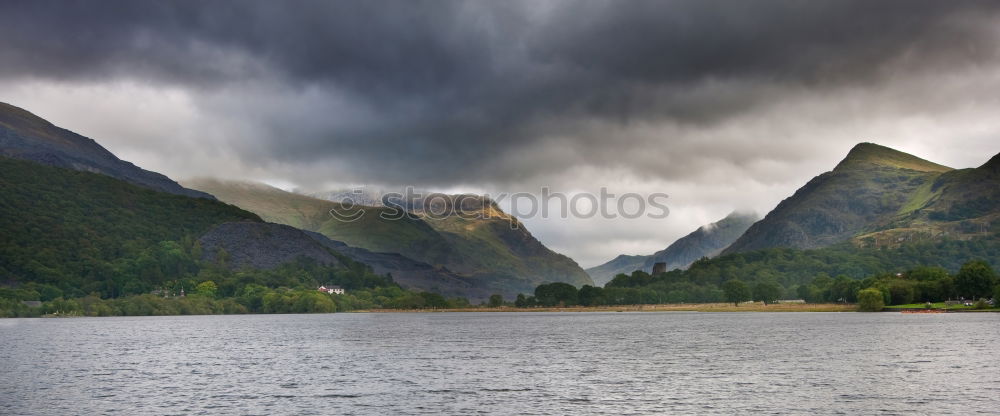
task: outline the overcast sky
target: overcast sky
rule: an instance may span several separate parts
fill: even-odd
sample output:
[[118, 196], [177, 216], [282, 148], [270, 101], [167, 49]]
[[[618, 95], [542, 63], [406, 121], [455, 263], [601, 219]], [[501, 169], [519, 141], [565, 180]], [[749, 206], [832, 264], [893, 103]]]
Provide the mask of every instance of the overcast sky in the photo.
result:
[[536, 1], [430, 1], [50, 2], [0, 1], [0, 98], [94, 139], [124, 159], [175, 178], [205, 176], [263, 181], [288, 188], [321, 189], [351, 184], [480, 192], [538, 192], [542, 185], [566, 194], [608, 188], [611, 192], [668, 193], [671, 214], [667, 219], [603, 220], [527, 219], [528, 228], [544, 243], [589, 268], [621, 253], [647, 254], [663, 248], [677, 238], [738, 208], [765, 213], [812, 177], [832, 168], [857, 141], [873, 141], [954, 167], [979, 166], [1000, 148], [1000, 2], [942, 1]]

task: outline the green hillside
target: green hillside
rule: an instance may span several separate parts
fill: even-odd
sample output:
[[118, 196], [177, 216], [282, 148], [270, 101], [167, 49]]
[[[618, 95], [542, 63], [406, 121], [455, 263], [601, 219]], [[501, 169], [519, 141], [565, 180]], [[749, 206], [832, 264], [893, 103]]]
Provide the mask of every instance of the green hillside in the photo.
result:
[[127, 286], [142, 287], [159, 284], [161, 274], [152, 270], [158, 263], [157, 256], [169, 256], [175, 248], [170, 242], [191, 241], [215, 225], [223, 222], [244, 220], [261, 221], [257, 216], [236, 207], [205, 198], [193, 198], [154, 191], [103, 175], [48, 166], [0, 156], [0, 282], [7, 285], [28, 282], [51, 284], [69, 294], [82, 295], [96, 291], [106, 296], [119, 296]]
[[847, 241], [854, 237], [890, 227], [901, 212], [911, 211], [918, 205], [934, 198], [934, 184], [937, 179], [953, 171], [949, 168], [885, 147], [869, 143], [861, 143], [853, 148], [847, 156], [834, 170], [815, 177], [791, 196], [783, 201], [762, 220], [750, 227], [745, 234], [723, 252], [728, 253], [741, 252], [773, 247], [820, 248]]
[[946, 172], [952, 170], [952, 168], [931, 162], [898, 150], [872, 143], [860, 143], [853, 148], [845, 158], [833, 170], [866, 169], [873, 165], [898, 169], [903, 169], [924, 172]]
[[[385, 208], [356, 206], [350, 209], [343, 209], [342, 204], [323, 200], [285, 191], [262, 184], [201, 178], [183, 182], [186, 186], [209, 193], [224, 201], [260, 215], [264, 220], [320, 233], [334, 240], [341, 241], [351, 246], [364, 248], [372, 251], [397, 253], [435, 265], [447, 264], [453, 256], [450, 245], [445, 239], [423, 221], [409, 218], [389, 219], [381, 218]], [[360, 209], [363, 213], [358, 220], [344, 221], [333, 217], [330, 212], [336, 209], [350, 214]]]
[[[479, 199], [466, 199], [469, 205], [463, 208], [464, 214], [422, 219], [426, 213], [421, 209], [415, 209], [416, 218], [383, 218], [379, 214], [394, 210], [386, 207], [355, 207], [366, 211], [357, 221], [344, 221], [330, 215], [330, 210], [342, 208], [342, 204], [284, 191], [264, 185], [205, 179], [185, 181], [186, 186], [212, 194], [221, 200], [239, 206], [257, 214], [266, 220], [299, 227], [354, 246], [380, 252], [398, 253], [416, 260], [443, 267], [488, 284], [498, 292], [512, 296], [522, 291], [530, 291], [538, 283], [559, 281], [580, 285], [593, 283], [589, 277], [572, 259], [549, 250], [529, 233], [524, 226], [491, 203], [483, 204]], [[452, 197], [444, 196], [436, 201], [447, 201]], [[519, 226], [511, 228], [512, 221]]]
[[[43, 314], [80, 316], [330, 312], [379, 307], [404, 308], [467, 306], [464, 299], [447, 299], [437, 294], [403, 290], [387, 276], [374, 274], [372, 268], [334, 250], [300, 230], [263, 223], [257, 215], [212, 199], [187, 197], [152, 190], [100, 174], [77, 171], [8, 158], [0, 156], [0, 317], [36, 317]], [[332, 296], [315, 291], [320, 284], [338, 285], [348, 290], [348, 294]], [[263, 233], [239, 233], [226, 229], [245, 225]], [[228, 252], [212, 248], [206, 243], [227, 244]], [[44, 301], [40, 307], [30, 307], [21, 301]], [[269, 262], [259, 268], [252, 263]]]
[[979, 237], [989, 233], [994, 223], [1000, 218], [1000, 154], [980, 167], [946, 172], [918, 189], [907, 203], [888, 224], [877, 231], [859, 236], [855, 239], [858, 244], [864, 246], [894, 246], [910, 241], [945, 237], [963, 239]]

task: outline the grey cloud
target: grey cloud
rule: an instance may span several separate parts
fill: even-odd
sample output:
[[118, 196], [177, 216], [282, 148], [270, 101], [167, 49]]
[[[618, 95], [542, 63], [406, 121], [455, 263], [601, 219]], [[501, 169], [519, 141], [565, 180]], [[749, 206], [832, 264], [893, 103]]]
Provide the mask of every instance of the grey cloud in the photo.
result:
[[[0, 2], [0, 101], [36, 103], [29, 111], [61, 113], [56, 124], [94, 129], [96, 139], [139, 158], [135, 162], [177, 176], [204, 174], [265, 178], [307, 187], [333, 182], [517, 191], [545, 185], [569, 189], [604, 184], [629, 187], [637, 182], [666, 186], [679, 213], [664, 242], [701, 225], [690, 207], [712, 206], [717, 215], [746, 205], [763, 212], [810, 177], [830, 168], [853, 143], [865, 139], [922, 153], [945, 139], [960, 144], [936, 151], [974, 165], [978, 154], [996, 154], [995, 90], [1000, 87], [1000, 3], [987, 1], [641, 1], [210, 1], [7, 1]], [[173, 101], [133, 107], [132, 100], [157, 100], [158, 91], [169, 91]], [[109, 99], [113, 104], [87, 106], [87, 98]], [[45, 95], [27, 90], [44, 84]]]
[[[623, 119], [645, 114], [695, 119], [747, 107], [752, 99], [711, 100], [710, 104], [670, 99], [696, 83], [713, 79], [824, 85], [851, 82], [916, 70], [928, 65], [967, 65], [997, 57], [992, 27], [999, 6], [992, 2], [886, 1], [778, 1], [727, 3], [707, 1], [555, 2], [536, 12], [539, 2], [476, 2], [412, 1], [378, 2], [311, 1], [281, 2], [80, 2], [13, 1], [0, 5], [1, 73], [8, 76], [29, 75], [61, 79], [115, 77], [134, 77], [203, 86], [259, 77], [278, 77], [291, 87], [312, 84], [351, 92], [356, 100], [370, 102], [396, 117], [395, 112], [419, 107], [418, 119], [405, 126], [438, 137], [456, 119], [455, 130], [475, 140], [474, 132], [537, 117], [574, 113]], [[483, 127], [468, 119], [484, 115], [493, 122]]]

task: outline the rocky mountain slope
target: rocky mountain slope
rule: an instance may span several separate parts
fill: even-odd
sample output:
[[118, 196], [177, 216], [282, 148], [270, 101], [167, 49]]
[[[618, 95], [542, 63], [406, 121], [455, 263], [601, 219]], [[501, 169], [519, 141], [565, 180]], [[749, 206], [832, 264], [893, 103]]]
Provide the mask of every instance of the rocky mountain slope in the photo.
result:
[[303, 231], [331, 250], [332, 250], [371, 267], [374, 272], [381, 275], [390, 275], [395, 282], [407, 288], [429, 291], [446, 296], [455, 296], [464, 297], [475, 303], [485, 301], [494, 293], [486, 283], [470, 277], [461, 275], [442, 267], [437, 267], [411, 259], [396, 253], [380, 253], [356, 247], [352, 247], [342, 242], [332, 240], [318, 233]]
[[219, 263], [233, 269], [249, 268], [262, 269], [271, 269], [303, 257], [328, 266], [339, 266], [343, 265], [334, 254], [323, 245], [297, 228], [279, 224], [243, 221], [219, 224], [201, 236], [198, 240], [201, 246], [203, 260]]
[[197, 239], [202, 249], [202, 260], [222, 264], [231, 269], [251, 268], [258, 269], [270, 269], [304, 258], [324, 265], [336, 267], [346, 266], [342, 258], [347, 258], [370, 267], [375, 274], [390, 275], [395, 282], [406, 288], [433, 292], [447, 296], [465, 297], [474, 302], [486, 300], [492, 293], [469, 278], [461, 276], [447, 270], [412, 260], [396, 253], [377, 253], [330, 239], [318, 233], [301, 230], [287, 225], [261, 222], [241, 221], [219, 224]]
[[653, 254], [644, 264], [644, 268], [651, 270], [654, 263], [663, 262], [667, 264], [667, 270], [688, 268], [694, 262], [705, 257], [715, 257], [736, 240], [760, 218], [756, 213], [749, 213], [733, 212], [721, 220], [701, 227], [697, 230], [679, 239], [663, 250]]
[[162, 174], [145, 170], [120, 159], [93, 140], [57, 126], [25, 110], [12, 105], [0, 102], [0, 155], [37, 162], [49, 165], [102, 174], [154, 190], [180, 195], [212, 199], [211, 195], [185, 188]]

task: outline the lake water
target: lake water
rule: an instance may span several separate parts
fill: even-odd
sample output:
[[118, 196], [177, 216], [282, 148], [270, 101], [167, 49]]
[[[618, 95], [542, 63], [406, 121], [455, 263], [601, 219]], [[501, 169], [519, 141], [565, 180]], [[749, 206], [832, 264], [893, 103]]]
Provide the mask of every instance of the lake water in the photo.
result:
[[716, 313], [452, 313], [219, 316], [0, 320], [0, 415], [136, 414], [559, 414], [943, 414], [1000, 412], [1000, 314]]

